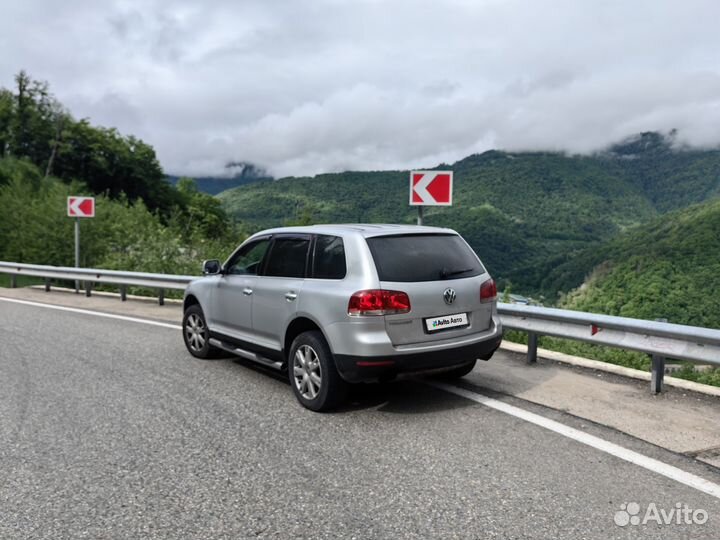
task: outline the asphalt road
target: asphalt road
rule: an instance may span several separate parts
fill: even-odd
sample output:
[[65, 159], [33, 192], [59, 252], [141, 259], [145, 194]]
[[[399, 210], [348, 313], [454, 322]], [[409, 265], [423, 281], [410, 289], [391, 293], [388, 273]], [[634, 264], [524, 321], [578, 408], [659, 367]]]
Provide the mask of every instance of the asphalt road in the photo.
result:
[[[720, 538], [720, 499], [525, 421], [433, 387], [420, 380], [358, 387], [346, 409], [332, 414], [314, 414], [298, 406], [285, 379], [236, 359], [203, 361], [191, 358], [184, 348], [179, 330], [0, 302], [0, 539], [152, 538], [381, 538]], [[595, 424], [509, 396], [495, 395], [498, 399], [563, 423], [720, 484], [719, 470]], [[643, 513], [650, 503], [667, 512], [681, 504], [707, 512], [707, 523], [617, 526], [613, 519], [623, 503], [638, 502]]]

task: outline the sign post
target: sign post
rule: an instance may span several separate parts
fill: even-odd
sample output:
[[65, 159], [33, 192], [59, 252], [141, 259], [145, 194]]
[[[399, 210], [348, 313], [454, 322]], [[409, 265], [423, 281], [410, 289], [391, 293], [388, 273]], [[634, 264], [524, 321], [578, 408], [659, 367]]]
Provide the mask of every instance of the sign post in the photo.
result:
[[453, 171], [411, 171], [410, 176], [410, 188], [409, 205], [418, 207], [418, 225], [423, 225], [423, 206], [452, 206]]
[[[67, 216], [75, 218], [74, 231], [75, 247], [74, 251], [75, 255], [75, 266], [77, 269], [80, 265], [80, 218], [91, 218], [95, 217], [95, 199], [91, 197], [68, 196], [67, 201]], [[75, 289], [76, 295], [79, 291], [79, 281], [75, 280]]]
[[[79, 268], [80, 250], [80, 218], [76, 216], [74, 226], [75, 250], [75, 268]], [[76, 295], [79, 291], [79, 282], [77, 279], [75, 282], [75, 289]]]

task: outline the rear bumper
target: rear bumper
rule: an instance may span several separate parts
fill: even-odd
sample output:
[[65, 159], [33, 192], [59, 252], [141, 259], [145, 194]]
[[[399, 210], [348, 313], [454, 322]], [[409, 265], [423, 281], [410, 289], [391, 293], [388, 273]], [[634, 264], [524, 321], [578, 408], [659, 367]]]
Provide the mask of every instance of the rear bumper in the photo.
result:
[[477, 359], [488, 360], [499, 346], [502, 339], [502, 332], [500, 331], [488, 339], [457, 347], [450, 347], [436, 350], [403, 354], [376, 356], [364, 356], [337, 354], [334, 355], [337, 368], [342, 378], [350, 383], [363, 382], [371, 382], [382, 380], [391, 379], [400, 374], [435, 370], [443, 368], [450, 368], [462, 365]]

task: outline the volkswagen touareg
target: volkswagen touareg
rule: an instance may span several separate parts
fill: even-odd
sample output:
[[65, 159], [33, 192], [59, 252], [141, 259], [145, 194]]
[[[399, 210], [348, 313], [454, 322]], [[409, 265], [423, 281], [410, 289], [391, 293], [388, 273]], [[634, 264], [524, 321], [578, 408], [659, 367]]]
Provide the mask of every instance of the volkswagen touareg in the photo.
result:
[[473, 370], [477, 359], [488, 360], [500, 344], [502, 331], [496, 308], [496, 286], [477, 255], [458, 233], [449, 229], [403, 225], [321, 225], [272, 229], [256, 233], [239, 246], [222, 265], [217, 259], [203, 262], [203, 277], [188, 284], [184, 299], [183, 337], [190, 354], [201, 359], [229, 353], [287, 372], [292, 389], [302, 405], [316, 411], [329, 410], [341, 402], [350, 383], [389, 380], [402, 373], [438, 372], [447, 377], [461, 377]]

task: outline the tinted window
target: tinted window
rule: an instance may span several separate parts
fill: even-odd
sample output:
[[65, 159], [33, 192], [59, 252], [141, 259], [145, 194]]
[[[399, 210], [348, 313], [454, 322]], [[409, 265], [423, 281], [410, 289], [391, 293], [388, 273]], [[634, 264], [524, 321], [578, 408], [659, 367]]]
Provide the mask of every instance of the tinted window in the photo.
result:
[[386, 236], [367, 239], [381, 281], [414, 282], [466, 278], [484, 273], [484, 269], [473, 252], [458, 235], [425, 234], [413, 235]]
[[344, 248], [342, 238], [333, 236], [323, 235], [319, 235], [316, 239], [314, 257], [314, 264], [313, 277], [327, 279], [341, 279], [345, 277], [346, 273], [346, 264]]
[[244, 246], [241, 250], [236, 253], [229, 262], [226, 268], [226, 274], [251, 275], [257, 275], [260, 265], [269, 245], [269, 239], [262, 239]]
[[295, 277], [304, 277], [309, 244], [309, 239], [289, 238], [277, 238], [274, 242], [264, 274], [268, 276]]

